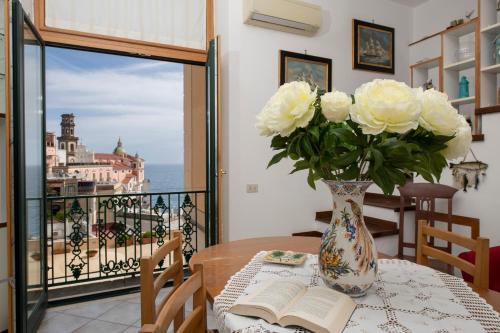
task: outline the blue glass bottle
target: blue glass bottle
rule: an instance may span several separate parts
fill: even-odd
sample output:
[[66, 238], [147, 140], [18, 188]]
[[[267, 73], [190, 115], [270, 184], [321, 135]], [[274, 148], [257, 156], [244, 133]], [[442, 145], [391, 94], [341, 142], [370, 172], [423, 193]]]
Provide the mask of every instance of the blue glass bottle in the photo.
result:
[[469, 82], [465, 76], [462, 76], [462, 77], [459, 83], [459, 98], [464, 98], [469, 97]]

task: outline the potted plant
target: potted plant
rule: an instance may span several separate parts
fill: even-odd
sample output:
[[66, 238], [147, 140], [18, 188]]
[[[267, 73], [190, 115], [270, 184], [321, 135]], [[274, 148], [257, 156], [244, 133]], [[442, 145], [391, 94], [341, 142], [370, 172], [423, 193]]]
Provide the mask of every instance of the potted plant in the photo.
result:
[[141, 234], [140, 243], [143, 244], [148, 244], [156, 242], [158, 238], [157, 239], [156, 232], [154, 231], [147, 231]]
[[353, 296], [362, 296], [375, 280], [377, 269], [376, 252], [371, 235], [365, 226], [362, 212], [364, 195], [368, 187], [374, 182], [387, 194], [392, 194], [396, 185], [404, 185], [408, 176], [416, 174], [431, 182], [439, 180], [442, 171], [447, 165], [447, 160], [459, 158], [468, 152], [472, 139], [470, 126], [450, 103], [446, 95], [433, 89], [424, 92], [421, 88], [413, 89], [401, 82], [378, 79], [359, 86], [352, 97], [338, 90], [323, 95], [311, 90], [309, 84], [302, 82], [284, 83], [257, 116], [257, 127], [264, 136], [272, 137], [271, 148], [277, 152], [269, 163], [268, 167], [286, 158], [294, 161], [293, 173], [303, 170], [308, 172], [307, 182], [314, 189], [316, 181], [321, 180], [329, 187], [333, 196], [333, 210], [332, 223], [323, 236], [319, 255], [320, 273], [326, 284]]
[[131, 236], [127, 234], [122, 233], [122, 234], [117, 235], [116, 240], [116, 244], [120, 247], [133, 245], [133, 240]]

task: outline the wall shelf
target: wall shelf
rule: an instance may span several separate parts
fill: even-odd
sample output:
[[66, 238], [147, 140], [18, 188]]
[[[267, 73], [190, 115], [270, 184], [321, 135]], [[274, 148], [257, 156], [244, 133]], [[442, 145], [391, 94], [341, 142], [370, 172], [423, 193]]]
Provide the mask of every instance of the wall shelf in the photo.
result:
[[469, 96], [471, 97], [467, 97], [450, 100], [450, 103], [455, 106], [463, 105], [468, 104], [474, 103], [475, 101], [475, 96]]
[[484, 134], [474, 134], [472, 135], [473, 139], [472, 141], [476, 142], [479, 141], [484, 141], [485, 139], [485, 138]]
[[414, 69], [428, 69], [436, 67], [439, 67], [440, 63], [440, 57], [438, 57], [436, 58], [423, 60], [412, 65], [410, 67]]
[[489, 67], [484, 67], [480, 70], [483, 72], [492, 73], [500, 73], [500, 64], [496, 64], [497, 65], [487, 66]]
[[477, 108], [475, 111], [476, 116], [477, 115], [481, 115], [495, 113], [500, 113], [500, 105], [497, 105], [493, 106]]
[[457, 26], [449, 28], [443, 31], [443, 34], [451, 35], [457, 37], [459, 37], [467, 35], [474, 32], [475, 31], [476, 23], [478, 19], [474, 17], [474, 19]]
[[489, 26], [488, 26], [482, 29], [481, 28], [481, 32], [486, 33], [496, 34], [500, 33], [500, 22], [497, 23]]
[[445, 66], [444, 67], [445, 70], [460, 71], [470, 68], [473, 68], [475, 65], [475, 58], [470, 58], [472, 59], [468, 59], [450, 64]]

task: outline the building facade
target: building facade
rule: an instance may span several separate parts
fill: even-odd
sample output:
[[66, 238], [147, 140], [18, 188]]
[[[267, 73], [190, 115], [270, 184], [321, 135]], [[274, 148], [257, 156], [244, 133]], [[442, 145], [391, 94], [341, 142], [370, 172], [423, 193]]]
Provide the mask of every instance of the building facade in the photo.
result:
[[[120, 137], [112, 153], [95, 153], [89, 147], [78, 143], [79, 139], [76, 135], [75, 116], [71, 114], [62, 114], [61, 119], [61, 135], [56, 139], [55, 134], [47, 131], [46, 138], [46, 148], [47, 178], [49, 195], [88, 194], [104, 194], [139, 193], [143, 191], [144, 175], [144, 159], [137, 154], [129, 156], [124, 147]], [[89, 192], [89, 184], [93, 184], [93, 190]], [[79, 188], [85, 188], [85, 193], [80, 193]], [[81, 182], [82, 186], [77, 185]]]

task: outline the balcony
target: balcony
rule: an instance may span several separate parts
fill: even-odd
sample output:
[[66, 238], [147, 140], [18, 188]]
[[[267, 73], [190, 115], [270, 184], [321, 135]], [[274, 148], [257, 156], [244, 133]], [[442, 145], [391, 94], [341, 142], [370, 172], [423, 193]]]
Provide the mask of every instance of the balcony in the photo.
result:
[[[205, 246], [205, 219], [206, 191], [183, 191], [182, 192], [118, 194], [48, 197], [46, 202], [47, 216], [47, 244], [49, 297], [56, 300], [97, 291], [106, 291], [122, 285], [128, 287], [137, 285], [137, 276], [140, 270], [140, 257], [151, 255], [157, 248], [169, 240], [174, 230], [181, 230], [183, 234], [183, 249], [184, 259], [186, 264], [194, 252]], [[40, 256], [35, 250], [40, 238], [33, 234], [28, 243], [28, 262], [36, 266]], [[157, 270], [167, 268], [170, 262], [161, 262]], [[35, 280], [29, 284], [36, 284]]]

